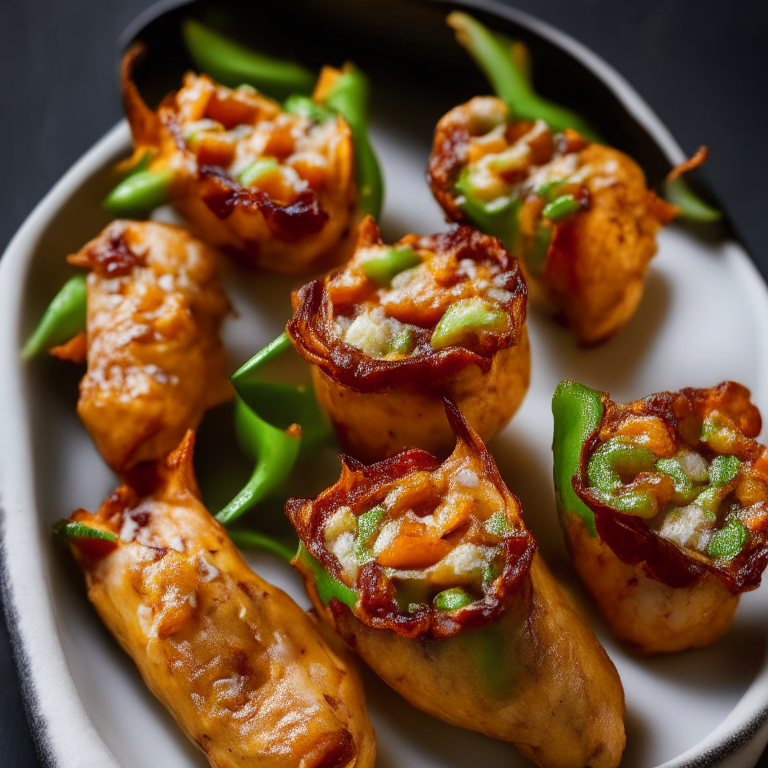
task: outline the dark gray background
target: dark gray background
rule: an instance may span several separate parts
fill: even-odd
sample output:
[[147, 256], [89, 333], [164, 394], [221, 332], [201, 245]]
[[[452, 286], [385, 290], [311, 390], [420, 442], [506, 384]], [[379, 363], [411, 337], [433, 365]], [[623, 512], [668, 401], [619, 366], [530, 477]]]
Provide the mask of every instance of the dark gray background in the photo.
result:
[[[768, 248], [762, 231], [768, 216], [768, 87], [768, 3], [758, 0], [519, 0], [509, 3], [549, 21], [582, 41], [616, 67], [640, 92], [688, 153], [706, 142], [712, 151], [703, 176], [724, 206], [764, 276], [768, 274]], [[0, 0], [0, 148], [4, 178], [0, 190], [0, 249], [5, 246], [31, 209], [76, 159], [122, 117], [116, 78], [116, 39], [125, 26], [152, 2], [143, 0]], [[0, 768], [30, 768], [38, 765], [26, 724], [5, 623], [0, 614]], [[760, 765], [768, 765], [768, 752]]]

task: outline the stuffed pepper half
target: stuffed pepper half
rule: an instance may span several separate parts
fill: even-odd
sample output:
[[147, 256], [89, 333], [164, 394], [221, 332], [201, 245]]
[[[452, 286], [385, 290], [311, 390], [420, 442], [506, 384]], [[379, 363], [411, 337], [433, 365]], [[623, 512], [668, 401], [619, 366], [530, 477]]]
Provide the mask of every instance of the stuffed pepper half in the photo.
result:
[[510, 419], [521, 403], [529, 383], [530, 361], [526, 326], [527, 290], [516, 260], [507, 253], [499, 241], [468, 227], [456, 227], [446, 233], [429, 236], [408, 235], [393, 246], [384, 245], [374, 220], [368, 216], [360, 226], [356, 254], [343, 269], [308, 283], [293, 294], [294, 315], [286, 329], [299, 353], [311, 364], [318, 404], [329, 413], [345, 449], [362, 460], [376, 461], [407, 447], [418, 447], [443, 456], [449, 453], [455, 440], [445, 415], [442, 398], [447, 397], [460, 406], [473, 428], [487, 441]]
[[358, 192], [355, 177], [354, 139], [349, 123], [326, 103], [337, 85], [344, 85], [354, 73], [326, 67], [320, 75], [313, 98], [295, 97], [283, 106], [246, 85], [233, 90], [214, 82], [208, 75], [186, 74], [181, 90], [168, 96], [154, 113], [146, 106], [132, 80], [132, 66], [141, 49], [133, 48], [124, 57], [122, 75], [126, 114], [132, 130], [135, 148], [132, 163], [144, 170], [115, 190], [106, 204], [119, 210], [143, 184], [157, 187], [158, 201], [169, 200], [201, 238], [236, 257], [243, 263], [280, 272], [296, 272], [344, 260], [355, 243], [351, 237], [357, 217]]
[[631, 317], [641, 299], [647, 267], [656, 250], [656, 232], [676, 215], [677, 209], [647, 189], [643, 172], [630, 157], [611, 147], [593, 143], [569, 128], [557, 133], [543, 120], [518, 120], [501, 98], [477, 97], [447, 113], [437, 124], [428, 174], [433, 193], [450, 220], [469, 223], [501, 239], [508, 249], [519, 256], [534, 299], [547, 298], [583, 344], [599, 343], [620, 329]]
[[215, 768], [237, 765], [257, 768], [372, 768], [376, 741], [366, 713], [363, 689], [355, 672], [321, 637], [312, 618], [280, 590], [262, 580], [248, 568], [225, 531], [202, 506], [192, 468], [193, 435], [191, 431], [166, 461], [136, 469], [94, 515], [80, 509], [58, 527], [68, 536], [71, 549], [85, 574], [89, 598], [105, 624], [136, 664], [146, 684]]
[[741, 592], [757, 588], [768, 559], [768, 450], [754, 439], [761, 429], [760, 415], [743, 386], [729, 381], [712, 388], [664, 392], [627, 404], [616, 404], [605, 394], [567, 380], [559, 385], [554, 396], [554, 475], [560, 519], [574, 564], [617, 637], [641, 653], [671, 652], [710, 644], [728, 629]]
[[285, 509], [302, 540], [294, 562], [318, 611], [379, 676], [415, 706], [443, 721], [513, 742], [523, 754], [541, 766], [609, 768], [619, 762], [625, 744], [623, 691], [616, 670], [592, 633], [570, 607], [537, 552], [537, 544], [523, 523], [520, 503], [504, 483], [489, 452], [455, 407], [446, 403], [447, 414], [458, 438], [453, 454], [442, 464], [430, 454], [414, 448], [370, 467], [345, 457], [340, 481], [313, 500], [290, 499]]
[[58, 357], [88, 364], [87, 372], [81, 382], [78, 412], [106, 463], [119, 474], [141, 461], [160, 460], [178, 444], [188, 428], [196, 428], [206, 410], [229, 399], [233, 393], [226, 376], [226, 353], [218, 333], [231, 305], [218, 283], [215, 252], [180, 228], [158, 223], [116, 220], [68, 260], [72, 265], [90, 269], [83, 292], [74, 297], [74, 302], [81, 302], [86, 329], [50, 351]]

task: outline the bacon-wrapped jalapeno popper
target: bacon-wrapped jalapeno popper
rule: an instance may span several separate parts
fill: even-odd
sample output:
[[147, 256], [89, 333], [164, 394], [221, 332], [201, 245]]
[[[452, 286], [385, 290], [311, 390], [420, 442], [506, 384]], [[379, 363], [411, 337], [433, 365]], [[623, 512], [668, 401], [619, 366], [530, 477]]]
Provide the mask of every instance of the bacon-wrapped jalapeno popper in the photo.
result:
[[313, 500], [290, 499], [285, 509], [303, 542], [294, 562], [319, 613], [336, 628], [344, 639], [386, 682], [417, 707], [446, 722], [512, 742], [539, 766], [605, 767], [618, 765], [625, 744], [623, 691], [616, 670], [595, 637], [567, 603], [536, 550], [537, 544], [523, 522], [519, 501], [505, 485], [489, 452], [455, 407], [447, 405], [448, 417], [459, 438], [453, 453], [443, 464], [426, 452], [412, 448], [371, 467], [344, 458], [340, 481]]
[[576, 568], [617, 637], [641, 653], [671, 652], [710, 644], [728, 629], [741, 592], [758, 587], [768, 559], [768, 450], [754, 439], [761, 429], [761, 418], [745, 387], [730, 381], [713, 388], [663, 392], [628, 404], [616, 404], [605, 394], [568, 380], [559, 385], [554, 396], [554, 476], [560, 521]]
[[299, 353], [310, 363], [318, 402], [330, 414], [343, 446], [359, 459], [375, 461], [408, 447], [417, 447], [446, 456], [455, 440], [445, 415], [442, 397], [455, 401], [484, 440], [489, 440], [510, 418], [520, 405], [529, 384], [530, 358], [526, 325], [527, 291], [516, 260], [507, 253], [499, 241], [468, 227], [457, 227], [445, 233], [429, 236], [408, 235], [392, 246], [384, 245], [374, 220], [369, 217], [360, 224], [356, 254], [344, 268], [307, 284], [293, 294], [294, 315], [286, 329]]
[[[367, 717], [362, 687], [357, 675], [321, 637], [311, 617], [281, 591], [251, 572], [223, 529], [202, 506], [191, 463], [194, 438], [191, 431], [165, 462], [138, 468], [119, 489], [106, 500], [94, 516], [81, 509], [73, 514], [67, 527], [71, 548], [86, 576], [89, 598], [107, 627], [136, 664], [146, 684], [170, 712], [188, 737], [203, 751], [213, 768], [228, 768], [233, 765], [266, 768], [368, 768], [374, 765], [375, 737]], [[111, 540], [88, 535], [89, 528]]]
[[161, 459], [177, 446], [187, 429], [196, 427], [207, 409], [228, 399], [232, 393], [226, 377], [226, 353], [218, 333], [230, 305], [218, 282], [215, 252], [180, 228], [158, 223], [117, 220], [68, 259], [71, 264], [91, 270], [87, 277], [87, 329], [66, 343], [51, 350], [57, 356], [78, 361], [87, 360], [88, 370], [80, 385], [78, 412], [107, 464], [120, 474], [140, 461]]
[[520, 257], [533, 299], [547, 298], [582, 343], [596, 343], [612, 335], [629, 320], [641, 299], [648, 263], [656, 251], [655, 233], [679, 211], [647, 189], [642, 169], [627, 154], [584, 138], [589, 130], [578, 117], [537, 97], [535, 104], [520, 105], [524, 113], [542, 117], [523, 119], [510, 108], [520, 100], [510, 96], [507, 80], [520, 78], [512, 55], [487, 29], [463, 13], [448, 16], [461, 42], [475, 54], [478, 46], [486, 45], [499, 55], [481, 61], [500, 97], [477, 97], [447, 113], [437, 124], [428, 175], [433, 193], [450, 220], [469, 223], [501, 239], [509, 251]]
[[326, 67], [320, 75], [312, 99], [298, 96], [282, 105], [247, 86], [231, 89], [214, 82], [208, 75], [186, 74], [181, 90], [166, 97], [155, 113], [143, 102], [131, 78], [131, 69], [140, 49], [134, 47], [124, 57], [122, 77], [126, 112], [134, 138], [134, 162], [144, 161], [147, 170], [106, 201], [119, 210], [123, 196], [129, 201], [133, 183], [157, 184], [162, 197], [169, 199], [200, 237], [250, 265], [281, 272], [296, 272], [344, 260], [354, 243], [351, 236], [357, 216], [358, 190], [356, 182], [353, 134], [348, 121], [326, 103], [355, 73]]

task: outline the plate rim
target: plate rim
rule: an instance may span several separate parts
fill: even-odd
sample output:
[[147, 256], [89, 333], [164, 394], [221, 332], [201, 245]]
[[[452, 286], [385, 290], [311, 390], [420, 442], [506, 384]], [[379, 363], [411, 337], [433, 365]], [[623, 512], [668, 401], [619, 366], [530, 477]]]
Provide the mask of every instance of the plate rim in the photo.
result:
[[[47, 766], [120, 766], [86, 711], [76, 687], [61, 646], [52, 597], [48, 588], [48, 555], [40, 533], [31, 464], [31, 436], [29, 432], [29, 406], [24, 384], [27, 374], [18, 356], [23, 287], [29, 274], [37, 233], [45, 228], [78, 186], [113, 158], [130, 151], [130, 131], [124, 118], [82, 155], [28, 215], [7, 246], [0, 262], [0, 372], [0, 413], [4, 414], [6, 439], [0, 443], [0, 583], [13, 653], [30, 730], [40, 762]], [[634, 87], [611, 65], [581, 42], [553, 25], [526, 12], [489, 0], [420, 0], [428, 6], [449, 6], [483, 11], [531, 30], [581, 63], [608, 88], [637, 123], [641, 125], [674, 166], [686, 158], [673, 135]], [[716, 765], [747, 765], [741, 758], [757, 760], [768, 739], [768, 658], [735, 707], [707, 738], [657, 768], [699, 768]], [[768, 287], [743, 243], [734, 238], [737, 269], [741, 269], [768, 328]], [[141, 12], [120, 37], [120, 42], [144, 24], [171, 9], [185, 4], [185, 0], [162, 0]], [[762, 379], [768, 381], [767, 363], [762, 364]], [[67, 711], [66, 725], [61, 722], [60, 712]]]

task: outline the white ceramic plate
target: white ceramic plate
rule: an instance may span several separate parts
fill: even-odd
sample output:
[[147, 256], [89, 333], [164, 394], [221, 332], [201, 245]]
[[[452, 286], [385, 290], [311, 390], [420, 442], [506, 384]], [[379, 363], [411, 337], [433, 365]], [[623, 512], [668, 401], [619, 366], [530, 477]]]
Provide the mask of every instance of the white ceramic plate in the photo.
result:
[[[4, 595], [36, 739], [52, 765], [68, 767], [179, 768], [206, 764], [142, 683], [134, 667], [100, 623], [86, 599], [81, 578], [65, 549], [53, 542], [49, 525], [79, 506], [94, 510], [116, 484], [73, 412], [78, 372], [50, 359], [22, 366], [17, 350], [68, 271], [63, 260], [107, 224], [98, 202], [111, 184], [110, 166], [129, 151], [128, 127], [121, 123], [68, 172], [22, 226], [0, 262], [0, 467]], [[752, 766], [768, 740], [768, 666], [766, 662], [768, 588], [744, 596], [728, 635], [710, 648], [651, 660], [637, 660], [616, 644], [592, 609], [567, 560], [556, 518], [551, 478], [551, 392], [566, 376], [607, 391], [620, 402], [664, 389], [713, 385], [728, 377], [748, 385], [758, 406], [768, 410], [768, 372], [763, 361], [768, 344], [768, 294], [761, 278], [739, 243], [703, 238], [675, 224], [662, 233], [639, 312], [616, 338], [594, 350], [577, 349], [569, 333], [535, 310], [529, 315], [534, 377], [520, 414], [490, 445], [504, 477], [523, 502], [527, 522], [538, 538], [542, 554], [581, 608], [619, 670], [626, 691], [628, 745], [622, 766]], [[444, 725], [412, 708], [369, 673], [365, 679], [371, 715], [378, 735], [379, 768], [461, 768], [480, 762], [488, 768], [528, 764], [511, 745]], [[385, 117], [374, 124], [373, 140], [386, 174], [387, 201], [383, 219], [385, 239], [393, 240], [410, 231], [430, 233], [446, 227], [423, 179], [431, 138]], [[278, 334], [288, 316], [290, 279], [267, 276], [247, 277], [231, 269], [224, 278], [240, 316], [227, 325], [225, 338], [238, 362]], [[674, 164], [682, 159], [682, 152], [645, 104], [613, 70], [572, 40], [537, 21], [495, 5], [495, 12], [557, 45], [601, 79]], [[266, 555], [248, 557], [255, 570], [308, 606], [299, 578], [285, 563]], [[376, 97], [423, 112], [415, 85], [395, 93], [385, 90]]]

